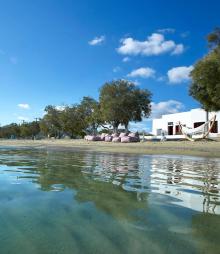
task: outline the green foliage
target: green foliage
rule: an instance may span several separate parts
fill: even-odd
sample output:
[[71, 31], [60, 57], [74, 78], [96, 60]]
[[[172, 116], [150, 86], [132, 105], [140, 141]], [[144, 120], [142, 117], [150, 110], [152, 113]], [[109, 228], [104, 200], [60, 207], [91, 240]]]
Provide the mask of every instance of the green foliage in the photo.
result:
[[10, 125], [6, 125], [2, 127], [0, 127], [0, 138], [15, 138], [20, 136], [20, 130], [19, 125], [15, 123], [11, 123]]
[[83, 117], [86, 127], [87, 132], [95, 134], [96, 132], [97, 134], [97, 129], [103, 122], [103, 121], [100, 108], [100, 104], [94, 99], [90, 97], [83, 97], [83, 98], [79, 106], [79, 108], [82, 113], [84, 117]]
[[101, 116], [100, 112], [99, 103], [90, 97], [84, 97], [80, 104], [77, 104], [63, 107], [61, 111], [54, 106], [50, 105], [45, 108], [46, 113], [40, 124], [41, 130], [44, 134], [51, 137], [52, 136], [58, 138], [64, 135], [68, 135], [72, 138], [79, 136], [83, 136], [87, 133], [96, 133], [97, 129], [101, 122]]
[[0, 128], [0, 138], [33, 138], [37, 136], [40, 132], [40, 129], [39, 122], [38, 122], [35, 121], [27, 123], [25, 122], [19, 125], [15, 123], [13, 123], [9, 125], [4, 126]]
[[118, 80], [116, 81], [108, 82], [103, 85], [100, 91], [100, 103], [101, 111], [103, 118], [105, 122], [113, 126], [115, 133], [117, 131], [119, 124], [123, 125], [127, 128], [130, 121], [141, 121], [143, 117], [149, 117], [151, 110], [150, 101], [151, 103], [151, 93], [147, 90], [142, 90], [138, 88], [132, 83], [128, 81], [124, 80]]
[[60, 135], [60, 131], [62, 130], [61, 126], [61, 122], [60, 118], [61, 114], [61, 110], [58, 110], [55, 106], [49, 105], [47, 107], [46, 105], [45, 111], [46, 113], [40, 125], [42, 132], [50, 136], [59, 137]]
[[33, 122], [27, 123], [25, 123], [25, 122], [20, 125], [20, 137], [25, 138], [33, 138], [37, 135], [38, 135], [40, 131], [40, 127], [38, 122], [34, 121]]
[[212, 49], [209, 54], [197, 62], [194, 69], [191, 73], [192, 82], [189, 90], [189, 94], [194, 98], [200, 102], [202, 107], [207, 111], [216, 111], [220, 110], [220, 30], [218, 29], [211, 33], [208, 37], [208, 42]]
[[62, 111], [61, 116], [61, 120], [62, 130], [72, 138], [76, 136], [82, 136], [85, 134], [84, 131], [86, 124], [84, 119], [85, 117], [83, 113], [80, 109], [78, 105], [72, 105], [74, 106], [69, 106], [65, 107], [64, 111]]

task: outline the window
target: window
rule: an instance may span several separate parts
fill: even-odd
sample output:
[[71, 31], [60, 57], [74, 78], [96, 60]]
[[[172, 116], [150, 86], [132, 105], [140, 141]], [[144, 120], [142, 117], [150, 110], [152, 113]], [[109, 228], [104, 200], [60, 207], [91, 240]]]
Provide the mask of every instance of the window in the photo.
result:
[[168, 122], [168, 126], [173, 126], [173, 122]]

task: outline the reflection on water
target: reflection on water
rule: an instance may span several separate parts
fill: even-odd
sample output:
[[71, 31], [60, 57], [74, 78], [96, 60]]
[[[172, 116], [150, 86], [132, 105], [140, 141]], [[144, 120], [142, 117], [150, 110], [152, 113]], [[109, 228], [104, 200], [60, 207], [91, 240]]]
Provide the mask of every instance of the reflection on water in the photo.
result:
[[0, 156], [0, 253], [89, 253], [146, 253], [146, 249], [151, 253], [219, 253], [220, 245], [218, 238], [220, 231], [220, 159], [196, 158], [177, 156], [134, 156], [98, 153], [70, 152], [61, 152], [50, 150], [11, 150], [1, 148]]
[[220, 160], [195, 159], [183, 157], [184, 158], [178, 157], [167, 158], [167, 156], [130, 157], [119, 157], [115, 155], [108, 155], [104, 154], [100, 155], [87, 155], [85, 161], [87, 166], [81, 171], [96, 180], [108, 182], [119, 186], [126, 191], [131, 191], [137, 193], [137, 199], [140, 199], [140, 193], [157, 193], [169, 196], [175, 198], [174, 203], [197, 211], [220, 214], [220, 204], [219, 200], [220, 194]]

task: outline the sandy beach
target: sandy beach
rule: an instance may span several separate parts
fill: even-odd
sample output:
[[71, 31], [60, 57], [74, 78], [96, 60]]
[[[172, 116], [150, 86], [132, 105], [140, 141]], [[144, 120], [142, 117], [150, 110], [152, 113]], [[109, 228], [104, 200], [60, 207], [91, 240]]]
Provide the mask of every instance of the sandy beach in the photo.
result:
[[0, 147], [4, 147], [23, 148], [50, 149], [69, 150], [79, 150], [101, 152], [118, 153], [141, 154], [165, 154], [194, 156], [213, 157], [220, 158], [220, 141], [199, 141], [195, 142], [185, 141], [178, 141], [156, 142], [149, 142], [131, 143], [125, 144], [121, 143], [95, 142], [90, 142], [83, 140], [24, 140], [0, 140]]

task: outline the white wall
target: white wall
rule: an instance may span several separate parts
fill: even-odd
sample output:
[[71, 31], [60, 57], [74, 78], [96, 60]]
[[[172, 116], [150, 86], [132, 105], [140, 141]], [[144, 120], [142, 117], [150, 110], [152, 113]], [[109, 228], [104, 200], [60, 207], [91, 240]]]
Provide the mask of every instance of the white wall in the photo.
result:
[[[178, 125], [178, 122], [181, 122], [181, 124], [184, 124], [188, 127], [194, 128], [193, 124], [196, 122], [205, 122], [206, 120], [206, 113], [204, 110], [200, 109], [192, 109], [191, 111], [179, 113], [164, 115], [159, 119], [153, 119], [152, 126], [152, 134], [154, 135], [158, 135], [157, 131], [158, 129], [162, 129], [166, 136], [168, 129], [168, 122], [173, 122], [173, 127], [174, 133], [175, 135], [175, 126]], [[209, 113], [209, 119], [211, 119], [212, 118], [214, 114], [217, 116], [218, 126], [218, 133], [220, 133], [220, 112], [217, 112], [217, 113]]]
[[157, 132], [157, 130], [161, 129], [162, 131], [164, 128], [163, 120], [161, 119], [153, 119], [152, 124], [152, 134], [155, 135], [159, 135]]
[[152, 128], [152, 133], [155, 135], [157, 135], [157, 130], [161, 128], [165, 135], [167, 135], [168, 129], [168, 122], [173, 122], [173, 127], [174, 133], [175, 135], [175, 126], [178, 125], [178, 122], [181, 122], [181, 124], [185, 124], [190, 127], [192, 126], [191, 121], [190, 112], [181, 112], [183, 113], [178, 113], [166, 115], [163, 115], [161, 119], [153, 119]]

